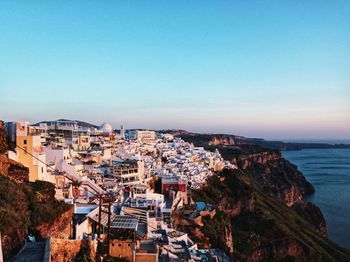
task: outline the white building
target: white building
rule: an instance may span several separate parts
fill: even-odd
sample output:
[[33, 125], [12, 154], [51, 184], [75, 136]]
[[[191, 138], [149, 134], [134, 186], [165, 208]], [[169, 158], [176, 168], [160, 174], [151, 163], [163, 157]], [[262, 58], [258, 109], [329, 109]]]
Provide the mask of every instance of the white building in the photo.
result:
[[113, 133], [113, 129], [111, 124], [109, 123], [105, 123], [101, 125], [99, 129], [99, 131], [100, 131], [104, 133], [111, 134]]
[[132, 130], [134, 131], [130, 131], [130, 134], [131, 138], [137, 140], [138, 142], [145, 143], [154, 143], [156, 139], [156, 136], [155, 131], [145, 130]]

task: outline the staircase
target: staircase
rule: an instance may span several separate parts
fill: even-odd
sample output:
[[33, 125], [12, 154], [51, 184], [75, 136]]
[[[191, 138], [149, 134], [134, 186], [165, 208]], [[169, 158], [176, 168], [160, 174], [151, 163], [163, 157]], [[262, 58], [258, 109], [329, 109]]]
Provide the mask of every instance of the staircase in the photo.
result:
[[24, 246], [20, 252], [18, 253], [14, 259], [14, 262], [47, 262], [49, 261], [46, 254], [45, 253], [47, 249], [46, 245], [47, 245], [48, 241], [43, 240], [45, 241], [33, 242], [26, 242]]

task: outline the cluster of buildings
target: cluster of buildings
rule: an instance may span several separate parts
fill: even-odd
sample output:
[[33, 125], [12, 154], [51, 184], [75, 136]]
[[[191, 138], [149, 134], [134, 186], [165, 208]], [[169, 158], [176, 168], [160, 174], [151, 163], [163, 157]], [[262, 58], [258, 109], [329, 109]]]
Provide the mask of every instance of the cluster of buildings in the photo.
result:
[[[200, 224], [200, 217], [205, 212], [192, 201], [190, 192], [205, 185], [207, 177], [226, 167], [236, 168], [222, 159], [219, 151], [211, 152], [170, 135], [148, 130], [125, 130], [123, 126], [118, 130], [114, 130], [110, 124], [106, 123], [99, 127], [84, 125], [77, 121], [61, 120], [32, 125], [27, 122], [6, 122], [7, 133], [10, 146], [9, 157], [29, 167], [29, 181], [44, 180], [56, 185], [56, 198], [74, 205], [74, 215], [72, 223], [72, 239], [93, 238], [108, 244], [109, 255], [117, 257], [123, 257], [131, 261], [225, 261], [226, 256], [219, 250], [201, 250], [190, 238], [187, 234], [177, 229], [174, 215], [189, 207], [195, 207], [187, 215], [187, 223]], [[215, 215], [215, 207], [209, 207], [205, 214]]]

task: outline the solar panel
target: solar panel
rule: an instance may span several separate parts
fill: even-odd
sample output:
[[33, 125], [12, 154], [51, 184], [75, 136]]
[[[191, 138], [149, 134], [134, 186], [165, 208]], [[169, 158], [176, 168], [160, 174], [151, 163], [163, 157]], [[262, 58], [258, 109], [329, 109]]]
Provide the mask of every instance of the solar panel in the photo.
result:
[[136, 230], [138, 223], [138, 219], [134, 217], [128, 216], [115, 215], [111, 220], [111, 228], [129, 229], [133, 229]]
[[[118, 229], [131, 229], [136, 230], [138, 225], [138, 218], [133, 216], [119, 215], [112, 213], [111, 216], [111, 228]], [[105, 212], [101, 212], [101, 224], [105, 227], [107, 227], [108, 223], [108, 214], [106, 213], [107, 209], [103, 208]], [[95, 221], [98, 222], [98, 208], [97, 208], [92, 212], [88, 215], [88, 216]]]

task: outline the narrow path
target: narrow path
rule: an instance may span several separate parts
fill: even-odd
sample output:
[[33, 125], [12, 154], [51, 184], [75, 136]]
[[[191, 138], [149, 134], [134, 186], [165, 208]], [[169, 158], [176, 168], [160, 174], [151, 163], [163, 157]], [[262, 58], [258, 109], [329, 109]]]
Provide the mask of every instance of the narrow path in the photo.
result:
[[43, 262], [44, 258], [45, 246], [45, 241], [39, 241], [41, 242], [37, 242], [31, 243], [33, 242], [27, 242], [25, 246], [16, 257], [15, 256], [14, 262]]

